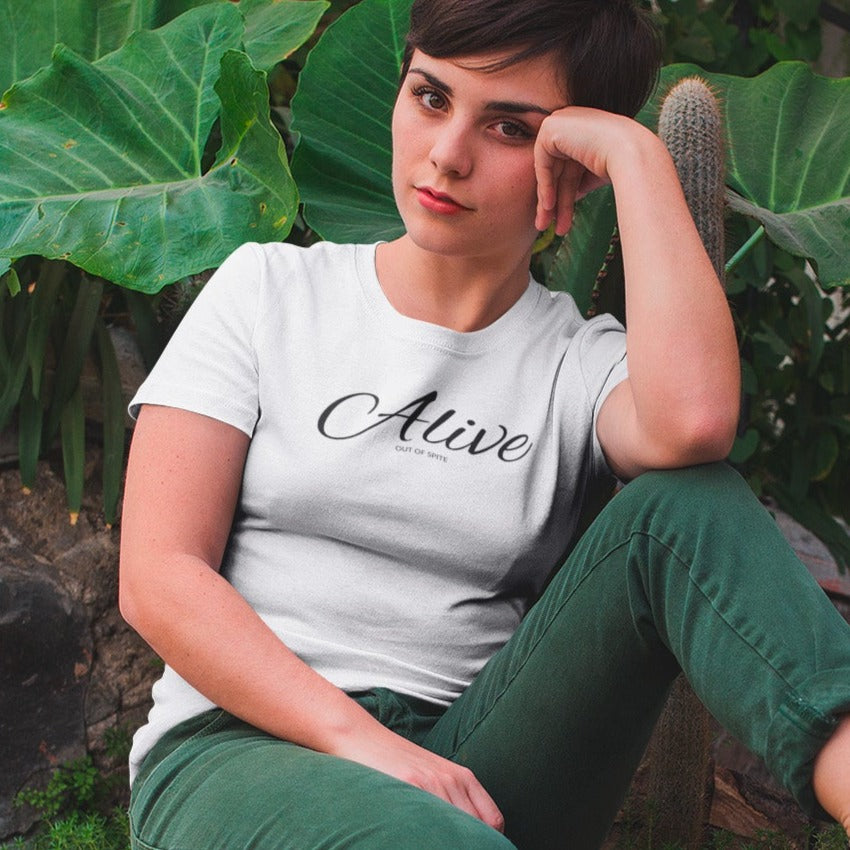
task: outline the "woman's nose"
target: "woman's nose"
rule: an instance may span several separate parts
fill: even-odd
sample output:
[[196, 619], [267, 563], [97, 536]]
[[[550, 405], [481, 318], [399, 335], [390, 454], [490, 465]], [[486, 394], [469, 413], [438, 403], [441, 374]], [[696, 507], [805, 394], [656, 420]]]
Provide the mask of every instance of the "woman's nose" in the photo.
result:
[[452, 173], [461, 176], [467, 176], [472, 169], [473, 159], [468, 130], [458, 123], [448, 122], [443, 124], [437, 131], [431, 147], [430, 156], [431, 162], [440, 173], [448, 174]]

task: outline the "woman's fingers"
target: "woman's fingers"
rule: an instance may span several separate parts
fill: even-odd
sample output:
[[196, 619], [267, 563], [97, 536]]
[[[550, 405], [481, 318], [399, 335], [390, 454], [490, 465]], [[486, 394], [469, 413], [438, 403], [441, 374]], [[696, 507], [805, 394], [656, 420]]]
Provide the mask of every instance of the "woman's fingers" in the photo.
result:
[[504, 817], [490, 796], [470, 771], [470, 775], [474, 781], [467, 789], [468, 798], [472, 806], [477, 813], [477, 817], [500, 832], [504, 832]]
[[437, 756], [433, 757], [439, 761], [430, 765], [427, 777], [408, 778], [409, 783], [428, 791], [482, 821], [501, 832], [504, 828], [504, 820], [500, 811], [490, 796], [480, 783], [471, 770]]
[[541, 154], [535, 161], [538, 183], [538, 204], [535, 225], [538, 230], [544, 231], [554, 219], [556, 234], [563, 235], [571, 228], [574, 204], [587, 171], [575, 160]]
[[474, 775], [470, 769], [448, 762], [451, 766], [449, 774], [443, 776], [443, 793], [431, 791], [444, 799], [501, 832], [504, 830], [504, 818], [495, 803]]
[[607, 169], [608, 157], [616, 147], [624, 129], [623, 119], [598, 110], [578, 107], [566, 107], [549, 115], [541, 125], [534, 148], [534, 166], [537, 179], [538, 201], [535, 223], [538, 230], [545, 230], [554, 219], [556, 233], [563, 236], [571, 226], [575, 201], [594, 189], [610, 181]]
[[500, 831], [504, 829], [504, 818], [495, 803], [470, 769], [449, 760], [383, 729], [381, 734], [391, 736], [382, 742], [372, 739], [365, 740], [359, 739], [351, 746], [338, 750], [335, 754], [369, 766], [435, 795]]
[[568, 232], [572, 224], [575, 203], [585, 170], [580, 164], [573, 160], [566, 160], [558, 184], [555, 223], [555, 231], [557, 235], [563, 235]]
[[560, 158], [551, 157], [538, 147], [535, 151], [535, 169], [537, 180], [537, 188], [538, 200], [535, 225], [538, 231], [545, 231], [554, 218], [557, 202], [557, 186], [565, 161]]

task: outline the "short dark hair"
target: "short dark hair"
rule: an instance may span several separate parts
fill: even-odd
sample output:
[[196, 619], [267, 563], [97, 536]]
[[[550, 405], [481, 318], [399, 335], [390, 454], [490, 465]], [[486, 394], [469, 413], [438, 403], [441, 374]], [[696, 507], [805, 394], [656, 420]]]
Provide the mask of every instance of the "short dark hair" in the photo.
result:
[[415, 48], [435, 58], [456, 58], [489, 52], [513, 51], [505, 58], [488, 69], [498, 70], [529, 58], [551, 53], [561, 65], [570, 105], [588, 106], [631, 116], [637, 113], [652, 93], [657, 81], [661, 53], [660, 36], [646, 12], [636, 7], [632, 0], [414, 0], [402, 66], [402, 81], [406, 75]]

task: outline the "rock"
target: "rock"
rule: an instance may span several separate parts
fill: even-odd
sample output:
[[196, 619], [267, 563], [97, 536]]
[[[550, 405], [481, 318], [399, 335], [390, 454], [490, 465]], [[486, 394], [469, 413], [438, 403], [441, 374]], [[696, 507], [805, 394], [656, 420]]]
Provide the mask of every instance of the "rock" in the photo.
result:
[[23, 494], [17, 469], [0, 473], [0, 765], [0, 841], [29, 828], [36, 813], [13, 805], [15, 795], [25, 787], [43, 787], [56, 765], [91, 753], [101, 771], [115, 775], [120, 798], [126, 795], [126, 748], [131, 733], [143, 722], [150, 704], [150, 687], [162, 668], [153, 652], [124, 622], [117, 608], [118, 531], [105, 526], [99, 502], [100, 459], [97, 450], [87, 454], [87, 477], [91, 479], [77, 525], [70, 526], [62, 478], [45, 461], [39, 464], [37, 481], [30, 494]]
[[41, 562], [23, 547], [15, 547], [15, 551], [6, 550], [0, 560], [0, 734], [3, 770], [0, 774], [0, 835], [27, 828], [32, 817], [12, 805], [14, 796], [38, 770], [47, 770], [64, 761], [82, 756], [86, 750], [84, 714], [85, 687], [92, 660], [92, 644], [84, 608], [67, 593], [55, 578], [49, 565]]

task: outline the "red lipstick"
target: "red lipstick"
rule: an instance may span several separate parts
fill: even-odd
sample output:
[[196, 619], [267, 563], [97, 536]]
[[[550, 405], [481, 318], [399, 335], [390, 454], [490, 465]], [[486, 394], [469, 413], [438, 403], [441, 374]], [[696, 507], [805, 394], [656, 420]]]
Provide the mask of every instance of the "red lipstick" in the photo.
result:
[[461, 204], [448, 195], [437, 191], [428, 187], [416, 187], [416, 193], [420, 204], [426, 209], [432, 212], [445, 215], [453, 215], [470, 209]]

